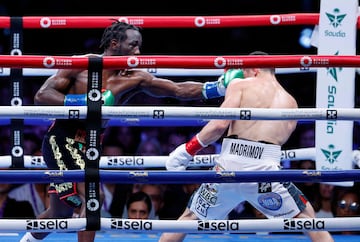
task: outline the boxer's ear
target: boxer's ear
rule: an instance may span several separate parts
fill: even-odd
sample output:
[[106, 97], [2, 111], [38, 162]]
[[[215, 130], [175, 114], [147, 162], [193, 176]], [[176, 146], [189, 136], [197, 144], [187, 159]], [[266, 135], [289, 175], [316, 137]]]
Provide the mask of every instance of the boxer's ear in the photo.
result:
[[111, 39], [110, 43], [109, 47], [110, 45], [110, 48], [118, 45], [119, 43], [120, 42], [116, 39]]

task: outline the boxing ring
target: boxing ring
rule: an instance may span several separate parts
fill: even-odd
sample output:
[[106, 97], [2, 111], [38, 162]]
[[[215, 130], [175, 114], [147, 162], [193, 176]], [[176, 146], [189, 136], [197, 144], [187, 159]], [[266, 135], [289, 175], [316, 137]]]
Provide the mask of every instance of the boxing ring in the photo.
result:
[[[360, 217], [346, 218], [289, 219], [217, 220], [206, 221], [134, 220], [98, 217], [98, 211], [91, 211], [86, 218], [56, 219], [43, 220], [37, 219], [0, 219], [0, 239], [7, 241], [19, 241], [24, 232], [54, 232], [43, 241], [75, 241], [77, 237], [76, 232], [94, 227], [98, 230], [95, 241], [157, 241], [161, 232], [184, 232], [188, 234], [184, 241], [290, 241], [310, 241], [300, 232], [314, 230], [343, 231], [360, 230]], [[97, 153], [98, 141], [96, 137], [96, 143], [88, 148], [92, 151], [88, 158], [92, 163], [91, 168], [97, 169], [98, 173], [89, 175], [86, 171], [67, 171], [47, 170], [43, 157], [23, 155], [19, 143], [13, 142], [12, 155], [0, 156], [0, 168], [17, 168], [9, 170], [0, 170], [0, 183], [35, 183], [71, 181], [94, 183], [97, 181], [125, 183], [160, 183], [167, 184], [203, 182], [249, 182], [294, 181], [299, 182], [310, 181], [314, 182], [331, 181], [360, 181], [360, 170], [325, 171], [321, 170], [287, 170], [272, 172], [238, 172], [228, 171], [220, 172], [197, 170], [180, 172], [140, 170], [155, 167], [164, 167], [166, 156], [101, 156]], [[360, 110], [352, 108], [300, 108], [296, 110], [288, 109], [224, 109], [204, 107], [104, 107], [98, 108], [98, 99], [85, 106], [59, 107], [39, 106], [21, 106], [21, 96], [14, 95], [11, 106], [1, 106], [0, 111], [0, 125], [11, 125], [14, 133], [21, 132], [22, 125], [33, 124], [47, 125], [54, 119], [110, 119], [110, 124], [143, 126], [157, 123], [161, 125], [204, 125], [211, 119], [252, 120], [360, 120]], [[220, 75], [225, 68], [274, 67], [291, 71], [313, 71], [317, 68], [328, 67], [360, 67], [360, 56], [308, 55], [284, 55], [259, 57], [251, 56], [123, 56], [114, 57], [106, 56], [96, 60], [86, 57], [23, 55], [20, 48], [13, 47], [11, 55], [0, 55], [0, 65], [3, 69], [2, 76], [18, 77], [14, 69], [23, 68], [21, 75], [51, 75], [55, 69], [68, 69], [83, 68], [95, 73], [107, 68], [140, 68], [157, 69], [155, 74], [164, 75], [171, 73], [184, 76], [192, 68], [191, 75]], [[282, 15], [183, 17], [110, 17], [21, 17], [22, 28], [103, 28], [110, 24], [113, 18], [146, 28], [213, 28], [224, 27], [317, 24], [319, 20], [319, 14], [286, 14]], [[316, 159], [315, 147], [282, 151], [282, 159], [300, 160], [307, 159]], [[218, 155], [196, 155], [189, 167], [211, 167]], [[0, 28], [10, 28], [15, 24], [19, 28], [19, 18], [0, 17]], [[345, 236], [334, 235], [335, 241], [358, 241], [360, 236], [352, 235]], [[97, 90], [95, 85], [89, 87], [89, 93]], [[92, 203], [90, 209], [99, 210]], [[21, 168], [36, 168], [36, 170], [25, 170]], [[93, 126], [87, 130], [97, 129]], [[128, 160], [125, 164], [120, 160]], [[101, 61], [101, 68], [97, 65]]]

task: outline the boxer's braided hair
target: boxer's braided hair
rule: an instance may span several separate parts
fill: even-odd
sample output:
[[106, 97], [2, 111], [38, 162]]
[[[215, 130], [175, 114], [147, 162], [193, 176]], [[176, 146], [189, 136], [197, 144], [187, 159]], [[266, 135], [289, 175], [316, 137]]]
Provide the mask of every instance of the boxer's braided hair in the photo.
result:
[[126, 33], [126, 30], [131, 29], [135, 30], [140, 31], [140, 28], [133, 25], [122, 22], [115, 20], [112, 24], [105, 29], [101, 40], [100, 47], [106, 49], [110, 46], [110, 42], [112, 39], [116, 39], [120, 41], [124, 41], [127, 37]]

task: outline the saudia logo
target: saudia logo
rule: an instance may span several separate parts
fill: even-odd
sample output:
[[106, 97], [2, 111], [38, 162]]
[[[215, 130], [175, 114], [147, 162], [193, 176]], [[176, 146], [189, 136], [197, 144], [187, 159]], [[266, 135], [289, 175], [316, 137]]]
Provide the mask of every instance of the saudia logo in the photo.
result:
[[[327, 87], [327, 106], [328, 108], [332, 108], [335, 107], [336, 97], [337, 90], [337, 86], [336, 84], [332, 84], [328, 83], [330, 84]], [[337, 74], [342, 71], [342, 68], [337, 68], [333, 67], [331, 68], [327, 68], [328, 72], [335, 81], [338, 82], [338, 78]], [[336, 121], [334, 120], [328, 120], [327, 123], [326, 129], [326, 133], [331, 134], [333, 134], [335, 129]], [[339, 51], [338, 50], [335, 54], [335, 55], [339, 55]]]
[[303, 230], [301, 229], [310, 230], [324, 230], [325, 228], [325, 221], [321, 220], [314, 220], [316, 219], [308, 220], [304, 220], [306, 221], [301, 220], [289, 219], [284, 219], [284, 230], [288, 230], [286, 231], [293, 230]]
[[326, 12], [326, 16], [327, 16], [329, 20], [331, 25], [335, 28], [336, 28], [341, 25], [341, 23], [344, 19], [346, 16], [346, 14], [339, 14], [340, 12], [341, 11], [337, 8], [336, 7], [333, 11], [333, 14], [327, 13]]
[[[330, 23], [330, 25], [334, 27], [335, 28], [339, 27], [346, 16], [346, 14], [340, 14], [340, 10], [337, 8], [336, 7], [333, 11], [333, 13], [326, 13], [326, 15]], [[346, 33], [340, 30], [338, 31], [325, 30], [325, 36], [336, 37], [345, 37]]]
[[331, 144], [327, 147], [329, 148], [328, 150], [324, 149], [321, 149], [322, 153], [325, 155], [326, 159], [326, 161], [330, 163], [331, 164], [335, 163], [342, 152], [342, 150], [339, 150], [335, 151], [335, 146], [332, 144]]
[[[332, 68], [327, 68], [328, 74], [329, 74], [333, 77], [336, 82], [338, 82], [337, 73], [342, 71], [342, 67], [337, 68], [335, 67], [330, 67]], [[335, 56], [339, 55], [339, 51], [338, 51], [333, 55], [337, 55]]]

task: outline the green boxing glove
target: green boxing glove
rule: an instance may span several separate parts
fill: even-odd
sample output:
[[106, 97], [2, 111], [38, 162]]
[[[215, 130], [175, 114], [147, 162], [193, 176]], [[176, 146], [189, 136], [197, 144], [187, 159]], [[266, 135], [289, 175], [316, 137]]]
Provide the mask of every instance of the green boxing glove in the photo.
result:
[[225, 73], [220, 76], [217, 81], [204, 83], [203, 88], [203, 92], [202, 90], [203, 95], [206, 99], [217, 98], [225, 95], [226, 89], [231, 81], [236, 78], [244, 78], [243, 71], [240, 69], [228, 69]]
[[106, 106], [113, 106], [115, 103], [115, 98], [111, 91], [110, 90], [106, 90], [102, 92], [102, 97], [103, 105]]
[[[64, 102], [64, 106], [86, 106], [87, 104], [87, 95], [85, 94], [69, 94], [65, 96]], [[102, 95], [102, 101], [104, 106], [113, 106], [115, 103], [115, 98], [111, 91], [109, 90], [103, 90]]]
[[233, 79], [238, 78], [244, 78], [244, 75], [242, 70], [240, 69], [229, 69], [222, 75], [223, 77], [222, 82], [221, 82], [225, 88], [227, 88], [229, 84]]

